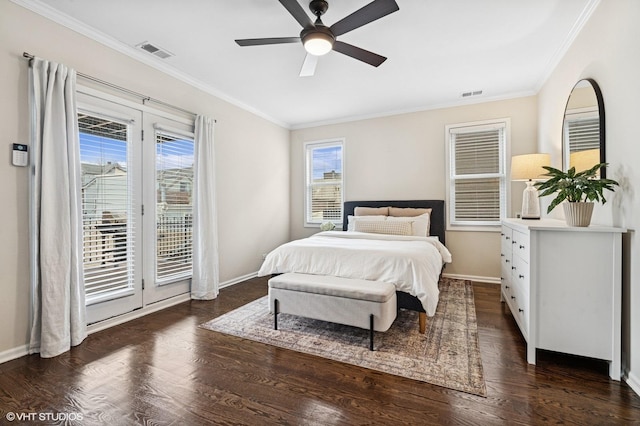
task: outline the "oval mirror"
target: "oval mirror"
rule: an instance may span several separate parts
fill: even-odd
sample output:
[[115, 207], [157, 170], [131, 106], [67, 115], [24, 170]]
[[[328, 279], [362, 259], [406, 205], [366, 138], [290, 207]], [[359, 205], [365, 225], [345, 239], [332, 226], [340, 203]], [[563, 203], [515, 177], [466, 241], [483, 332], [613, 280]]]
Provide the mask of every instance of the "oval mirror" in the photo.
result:
[[[601, 92], [596, 82], [591, 79], [582, 79], [573, 88], [566, 105], [563, 123], [563, 170], [567, 170], [571, 167], [576, 167], [577, 172], [588, 169], [599, 163], [605, 162], [605, 151], [604, 106]], [[603, 167], [600, 171], [600, 176], [604, 179], [606, 171]]]

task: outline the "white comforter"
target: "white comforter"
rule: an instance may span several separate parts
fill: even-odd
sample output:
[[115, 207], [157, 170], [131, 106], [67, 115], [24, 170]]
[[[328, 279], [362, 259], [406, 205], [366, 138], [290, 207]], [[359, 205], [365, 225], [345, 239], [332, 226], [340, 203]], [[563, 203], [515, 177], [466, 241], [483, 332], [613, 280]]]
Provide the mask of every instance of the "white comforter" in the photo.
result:
[[316, 234], [311, 237], [286, 243], [268, 254], [257, 276], [263, 276], [271, 274], [293, 272], [320, 275], [327, 275], [387, 282], [395, 284], [397, 289], [417, 297], [421, 302], [427, 314], [432, 317], [435, 313], [439, 294], [437, 283], [443, 264], [451, 262], [451, 255], [447, 248], [435, 237], [400, 236], [355, 232], [327, 231]]

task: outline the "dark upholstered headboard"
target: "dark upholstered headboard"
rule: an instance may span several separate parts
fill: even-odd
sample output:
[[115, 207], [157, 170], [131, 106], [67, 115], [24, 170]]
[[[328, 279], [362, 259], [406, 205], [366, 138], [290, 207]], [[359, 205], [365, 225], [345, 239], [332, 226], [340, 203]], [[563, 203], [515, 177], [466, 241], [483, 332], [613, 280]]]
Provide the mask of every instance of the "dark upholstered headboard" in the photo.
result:
[[432, 210], [430, 217], [430, 230], [429, 234], [432, 236], [438, 236], [441, 243], [445, 244], [445, 225], [446, 221], [445, 214], [445, 204], [444, 200], [401, 200], [399, 201], [348, 201], [344, 202], [343, 221], [343, 230], [347, 230], [348, 222], [347, 215], [353, 215], [355, 207], [359, 206], [366, 207], [386, 207], [388, 206], [404, 208], [410, 207], [417, 208], [431, 208]]

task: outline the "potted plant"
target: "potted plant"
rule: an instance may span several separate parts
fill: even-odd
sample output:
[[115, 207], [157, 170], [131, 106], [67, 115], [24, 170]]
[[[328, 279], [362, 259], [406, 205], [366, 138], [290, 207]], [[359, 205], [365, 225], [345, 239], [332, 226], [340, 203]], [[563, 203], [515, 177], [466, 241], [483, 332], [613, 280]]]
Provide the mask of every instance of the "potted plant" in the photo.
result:
[[576, 173], [574, 166], [565, 172], [548, 166], [542, 166], [548, 172], [542, 176], [550, 176], [548, 180], [533, 184], [540, 192], [539, 197], [556, 194], [548, 208], [547, 213], [551, 212], [556, 206], [566, 200], [564, 204], [565, 218], [569, 226], [579, 226], [584, 227], [589, 226], [593, 210], [594, 202], [607, 203], [604, 194], [604, 190], [614, 191], [614, 186], [619, 185], [615, 180], [598, 178], [597, 174], [600, 169], [607, 166], [607, 163], [599, 163], [589, 169]]

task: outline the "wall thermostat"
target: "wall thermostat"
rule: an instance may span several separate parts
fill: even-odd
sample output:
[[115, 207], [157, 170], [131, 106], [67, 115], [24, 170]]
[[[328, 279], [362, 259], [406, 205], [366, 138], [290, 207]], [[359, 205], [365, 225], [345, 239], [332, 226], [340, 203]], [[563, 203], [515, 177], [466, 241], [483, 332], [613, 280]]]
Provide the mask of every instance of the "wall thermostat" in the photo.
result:
[[28, 166], [28, 146], [24, 144], [15, 144], [14, 142], [12, 152], [12, 164], [15, 166]]

